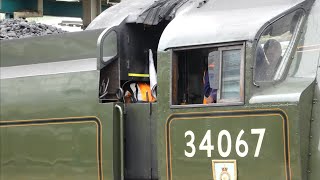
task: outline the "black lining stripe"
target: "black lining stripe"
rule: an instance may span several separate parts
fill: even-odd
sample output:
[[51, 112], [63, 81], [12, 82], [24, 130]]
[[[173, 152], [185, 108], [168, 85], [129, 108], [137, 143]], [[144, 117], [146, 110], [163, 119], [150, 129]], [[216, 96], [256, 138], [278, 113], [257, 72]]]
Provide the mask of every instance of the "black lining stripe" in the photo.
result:
[[1, 122], [0, 120], [0, 127], [4, 126], [8, 127], [13, 126], [26, 125], [36, 125], [47, 124], [64, 123], [68, 123], [87, 122], [94, 122], [97, 124], [98, 128], [97, 127], [98, 133], [97, 139], [98, 137], [98, 164], [99, 180], [102, 180], [102, 166], [101, 147], [102, 143], [101, 136], [102, 138], [101, 126], [102, 128], [101, 123], [97, 118], [91, 117], [83, 117], [85, 118], [80, 118], [56, 119], [48, 119], [38, 120], [14, 121], [9, 121]]
[[169, 142], [170, 144], [170, 139], [169, 135], [170, 135], [169, 129], [170, 123], [173, 119], [179, 118], [183, 118], [187, 117], [190, 118], [195, 117], [193, 118], [200, 117], [223, 116], [228, 116], [249, 115], [253, 115], [274, 114], [278, 114], [282, 117], [284, 125], [285, 137], [285, 157], [287, 180], [291, 180], [290, 166], [289, 157], [289, 152], [288, 131], [288, 120], [286, 114], [281, 110], [258, 110], [254, 111], [236, 111], [230, 112], [232, 111], [220, 112], [214, 112], [202, 113], [182, 114], [174, 114], [169, 117], [166, 123], [166, 137], [167, 145], [166, 149], [167, 157], [167, 163], [168, 179], [171, 180], [171, 174], [172, 176], [171, 167], [171, 153], [170, 155], [171, 148]]

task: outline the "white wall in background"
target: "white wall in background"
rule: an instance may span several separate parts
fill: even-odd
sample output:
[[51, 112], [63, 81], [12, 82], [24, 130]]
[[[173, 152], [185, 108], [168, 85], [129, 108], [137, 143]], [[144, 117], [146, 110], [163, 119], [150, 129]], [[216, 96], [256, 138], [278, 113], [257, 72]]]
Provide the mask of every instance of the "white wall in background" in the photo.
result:
[[4, 13], [0, 13], [0, 20], [3, 20], [5, 18], [5, 14]]
[[42, 17], [35, 17], [25, 18], [29, 21], [28, 22], [36, 21], [35, 22], [44, 24], [49, 25], [56, 26], [54, 27], [61, 28], [63, 30], [70, 32], [82, 31], [81, 27], [78, 27], [62, 26], [58, 24], [62, 22], [63, 21], [74, 21], [83, 23], [81, 18], [68, 17], [64, 17], [48, 16], [44, 16]]

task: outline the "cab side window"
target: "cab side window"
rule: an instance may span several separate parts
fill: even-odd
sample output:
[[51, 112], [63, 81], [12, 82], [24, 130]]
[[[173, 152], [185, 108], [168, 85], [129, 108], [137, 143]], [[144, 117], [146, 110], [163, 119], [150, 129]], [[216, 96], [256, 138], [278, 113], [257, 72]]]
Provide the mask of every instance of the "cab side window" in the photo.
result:
[[304, 14], [302, 10], [298, 10], [287, 15], [283, 17], [276, 21], [265, 29], [262, 33], [258, 42], [256, 49], [256, 58], [255, 67], [254, 78], [256, 82], [267, 82], [276, 81], [281, 79], [288, 66], [290, 58], [291, 50], [293, 49], [294, 43], [298, 33], [298, 30], [301, 25], [303, 14]]
[[244, 83], [243, 84], [244, 76], [243, 78], [244, 50], [243, 45], [236, 45], [232, 46], [214, 47], [183, 50], [177, 50], [173, 52], [172, 83], [172, 105], [187, 105], [202, 104], [219, 105], [239, 103], [243, 103], [244, 97], [243, 87]]

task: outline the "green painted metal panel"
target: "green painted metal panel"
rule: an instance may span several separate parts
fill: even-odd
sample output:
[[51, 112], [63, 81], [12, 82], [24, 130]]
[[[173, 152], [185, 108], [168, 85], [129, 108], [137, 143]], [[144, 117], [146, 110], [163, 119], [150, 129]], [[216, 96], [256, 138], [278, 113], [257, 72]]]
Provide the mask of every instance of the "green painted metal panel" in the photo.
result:
[[73, 32], [55, 35], [51, 35], [36, 37], [20, 39], [16, 39], [8, 41], [1, 42], [0, 46], [0, 56], [1, 60], [0, 65], [2, 67], [11, 66], [26, 65], [53, 62], [84, 59], [92, 58], [96, 59], [96, 46], [97, 40], [102, 30], [87, 30], [89, 31]]
[[99, 142], [98, 137], [101, 136], [98, 125], [93, 121], [85, 118], [84, 121], [73, 120], [68, 122], [62, 120], [45, 124], [41, 124], [41, 120], [33, 120], [34, 124], [23, 124], [22, 122], [0, 127], [1, 145], [1, 179], [51, 179], [99, 179], [99, 170], [100, 166], [99, 157]]
[[127, 113], [126, 120], [126, 157], [126, 178], [131, 179], [151, 179], [151, 160], [152, 156], [151, 151], [151, 135], [150, 104], [146, 103], [142, 103], [140, 104], [129, 104], [126, 108]]
[[[240, 115], [231, 115], [238, 112], [230, 113], [223, 116], [205, 114], [192, 118], [193, 114], [189, 113], [184, 116], [172, 118], [167, 125], [168, 144], [169, 162], [171, 165], [171, 171], [172, 177], [167, 179], [212, 179], [212, 160], [236, 159], [238, 175], [238, 179], [249, 179], [253, 177], [265, 177], [267, 168], [269, 172], [273, 172], [268, 175], [268, 179], [286, 179], [287, 173], [287, 167], [285, 140], [284, 136], [286, 127], [285, 118], [278, 114], [266, 113], [254, 115], [249, 111]], [[240, 157], [236, 150], [236, 139], [242, 129], [245, 132], [240, 139], [246, 141], [248, 145], [248, 154], [244, 157]], [[199, 146], [205, 135], [207, 130], [211, 130], [211, 142], [215, 149], [211, 151], [211, 157], [208, 157], [206, 150], [199, 150]], [[218, 141], [218, 134], [223, 130], [227, 131], [231, 134], [230, 154], [226, 157], [222, 157], [218, 147], [221, 147], [224, 152], [228, 152], [227, 138], [223, 137], [220, 145]], [[191, 144], [194, 144], [196, 149], [194, 157], [185, 157], [184, 150], [191, 152], [191, 148], [185, 145], [190, 139], [190, 137], [185, 138], [185, 132], [192, 131], [195, 136], [195, 141]], [[265, 129], [265, 134], [262, 143], [259, 156], [254, 158], [259, 136], [251, 134], [251, 129]], [[239, 151], [244, 153], [244, 146], [241, 146]], [[216, 171], [221, 171], [221, 169], [216, 169]]]
[[[320, 175], [320, 170], [319, 172], [320, 166], [320, 101], [319, 103], [320, 97], [320, 84], [318, 83], [315, 87], [315, 92], [314, 99], [316, 103], [313, 105], [311, 121], [311, 131], [310, 135], [313, 137], [310, 140], [310, 147], [309, 145], [311, 156], [309, 156], [309, 171], [308, 178], [311, 180], [315, 180], [319, 179]], [[320, 80], [320, 75], [318, 72], [317, 78], [317, 82], [319, 82]], [[319, 66], [318, 71], [319, 73], [320, 68]]]
[[159, 177], [158, 172], [159, 174], [158, 167], [158, 158], [157, 154], [158, 150], [157, 142], [158, 136], [158, 131], [159, 131], [157, 127], [158, 117], [157, 111], [158, 107], [158, 103], [152, 103], [152, 107], [151, 122], [151, 158], [151, 167], [152, 175], [153, 179], [159, 179]]
[[[305, 178], [307, 170], [305, 158], [307, 154], [305, 144], [306, 135], [309, 131], [308, 120], [311, 110], [311, 106], [306, 106], [306, 103], [311, 103], [312, 91], [312, 78], [309, 83], [299, 84], [301, 104], [298, 102], [292, 103], [273, 103], [270, 99], [270, 103], [258, 104], [250, 104], [248, 100], [256, 93], [255, 88], [252, 84], [252, 72], [250, 68], [253, 62], [253, 58], [251, 53], [246, 53], [245, 80], [245, 104], [242, 106], [234, 106], [179, 108], [170, 108], [170, 102], [171, 56], [169, 52], [159, 52], [158, 57], [158, 73], [163, 74], [159, 77], [158, 84], [158, 149], [158, 162], [160, 173], [159, 177], [166, 180], [170, 171], [167, 167], [167, 156], [169, 152], [166, 148], [167, 142], [165, 134], [168, 117], [173, 114], [184, 113], [202, 113], [228, 111], [243, 111], [258, 110], [279, 109], [286, 114], [288, 121], [288, 131], [286, 132], [288, 144], [287, 152], [288, 166], [287, 174], [285, 177], [283, 158], [283, 149], [280, 148], [282, 144], [283, 134], [278, 132], [282, 125], [275, 119], [276, 123], [270, 123], [272, 118], [267, 116], [263, 117], [251, 117], [234, 120], [230, 117], [215, 121], [208, 118], [201, 121], [196, 118], [186, 123], [176, 122], [172, 122], [173, 127], [171, 136], [176, 139], [172, 142], [172, 170], [173, 180], [184, 179], [199, 176], [203, 179], [212, 178], [212, 170], [210, 163], [212, 159], [235, 159], [238, 163], [238, 178], [252, 180], [257, 178], [262, 179], [279, 179], [285, 179], [300, 180]], [[197, 139], [194, 146], [198, 149], [201, 141], [207, 130], [212, 129], [212, 142], [217, 144], [217, 134], [223, 129], [230, 131], [233, 149], [235, 144], [233, 139], [236, 139], [240, 129], [242, 129], [250, 135], [250, 129], [256, 126], [264, 126], [272, 131], [270, 134], [266, 134], [266, 144], [262, 146], [260, 157], [265, 160], [260, 161], [249, 157], [242, 158], [234, 154], [234, 148], [231, 152], [230, 157], [226, 158], [217, 155], [217, 149], [216, 145], [211, 158], [205, 158], [206, 152], [201, 150], [195, 159], [183, 157], [186, 144], [190, 139], [185, 139], [184, 134], [187, 129], [194, 129]], [[251, 144], [258, 142], [249, 135], [243, 139], [248, 138], [249, 149], [253, 148]], [[246, 43], [246, 52], [252, 52], [252, 43]], [[187, 162], [189, 169], [182, 169], [187, 167]], [[261, 167], [266, 170], [263, 173]], [[248, 175], [250, 171], [252, 176]], [[266, 152], [263, 148], [267, 148]]]
[[298, 124], [299, 128], [296, 132], [299, 136], [300, 153], [300, 157], [301, 161], [300, 160], [302, 172], [301, 170], [302, 179], [307, 179], [308, 172], [309, 166], [308, 168], [309, 154], [310, 148], [309, 150], [310, 140], [310, 123], [312, 115], [312, 100], [314, 93], [314, 84], [313, 82], [310, 86], [305, 89], [300, 98], [298, 109], [298, 113], [299, 117], [298, 121], [299, 125]]
[[[113, 169], [117, 169], [118, 156], [119, 148], [118, 141], [114, 144], [114, 139], [119, 140], [119, 135], [113, 131], [120, 128], [113, 122], [118, 122], [119, 116], [114, 107], [114, 103], [100, 104], [98, 100], [98, 83], [99, 71], [89, 71], [87, 72], [78, 72], [16, 78], [10, 79], [1, 79], [0, 88], [0, 95], [1, 99], [0, 106], [1, 110], [0, 119], [0, 126], [3, 127], [5, 122], [15, 122], [19, 120], [52, 119], [69, 119], [72, 117], [92, 117], [99, 120], [101, 129], [100, 135], [101, 141], [101, 178], [107, 179], [111, 179], [119, 173]], [[3, 152], [0, 157], [0, 166], [6, 168], [0, 168], [1, 179], [7, 179], [10, 175], [10, 179], [17, 179], [10, 173], [14, 171], [24, 175], [24, 178], [31, 179], [35, 177], [42, 179], [80, 179], [79, 175], [82, 174], [83, 179], [97, 179], [97, 168], [96, 157], [97, 129], [95, 123], [79, 123], [75, 120], [69, 124], [63, 125], [58, 124], [54, 125], [27, 127], [0, 128], [1, 140], [1, 149], [5, 146], [10, 146], [10, 152]], [[44, 172], [52, 173], [47, 178], [43, 174]], [[24, 165], [31, 163], [35, 165], [32, 168]], [[21, 136], [26, 136], [20, 140]], [[61, 150], [58, 146], [63, 146]], [[94, 151], [90, 148], [94, 146]], [[17, 141], [16, 144], [11, 144]]]

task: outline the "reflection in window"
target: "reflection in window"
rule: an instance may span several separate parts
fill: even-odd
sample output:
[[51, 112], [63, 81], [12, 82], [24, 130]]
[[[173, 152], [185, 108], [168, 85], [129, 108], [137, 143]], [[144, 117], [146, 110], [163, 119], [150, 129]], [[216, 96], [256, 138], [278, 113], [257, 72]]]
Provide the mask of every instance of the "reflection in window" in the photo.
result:
[[259, 40], [256, 51], [255, 77], [255, 81], [268, 81], [279, 80], [284, 72], [286, 68], [289, 61], [291, 50], [294, 44], [294, 40], [296, 36], [298, 27], [300, 26], [303, 13], [304, 11], [300, 10], [289, 14], [283, 17], [266, 28], [262, 34]]
[[221, 99], [229, 99], [240, 100], [240, 71], [241, 51], [239, 50], [229, 50], [227, 51], [222, 51], [222, 59], [223, 63], [222, 68], [222, 80], [221, 87], [222, 91], [221, 95]]
[[173, 57], [172, 80], [172, 105], [204, 104], [238, 102], [243, 102], [243, 92], [241, 91], [243, 84], [243, 77], [241, 77], [242, 66], [243, 48], [242, 46], [232, 46], [228, 47], [223, 47], [199, 49], [175, 51]]

